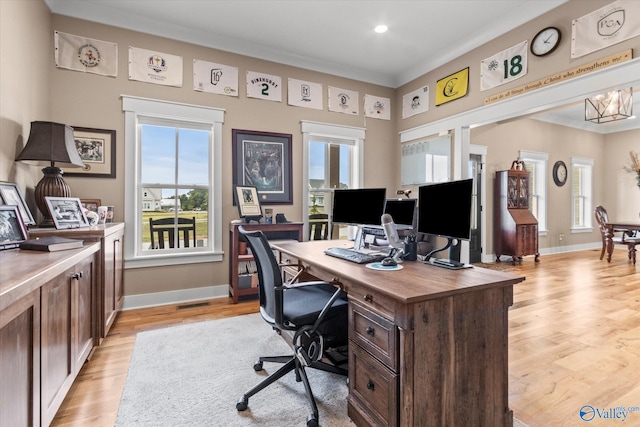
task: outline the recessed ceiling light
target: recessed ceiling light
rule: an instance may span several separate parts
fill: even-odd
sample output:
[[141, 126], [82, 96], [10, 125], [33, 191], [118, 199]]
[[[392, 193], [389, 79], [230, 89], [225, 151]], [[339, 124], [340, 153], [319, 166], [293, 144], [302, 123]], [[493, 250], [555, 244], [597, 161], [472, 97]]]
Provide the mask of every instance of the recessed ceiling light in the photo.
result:
[[375, 32], [380, 34], [385, 33], [388, 29], [389, 28], [385, 25], [379, 25], [375, 27]]

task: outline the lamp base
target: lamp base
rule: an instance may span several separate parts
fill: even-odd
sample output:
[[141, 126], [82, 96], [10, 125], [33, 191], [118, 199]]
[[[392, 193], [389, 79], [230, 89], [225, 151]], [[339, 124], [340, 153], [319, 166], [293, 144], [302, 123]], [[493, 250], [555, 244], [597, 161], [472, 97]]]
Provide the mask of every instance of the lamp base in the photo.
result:
[[55, 226], [48, 208], [45, 197], [70, 197], [70, 188], [62, 178], [63, 173], [63, 169], [53, 166], [42, 168], [44, 176], [35, 187], [35, 196], [36, 204], [41, 213], [42, 213], [43, 219], [39, 226], [43, 228], [50, 228]]

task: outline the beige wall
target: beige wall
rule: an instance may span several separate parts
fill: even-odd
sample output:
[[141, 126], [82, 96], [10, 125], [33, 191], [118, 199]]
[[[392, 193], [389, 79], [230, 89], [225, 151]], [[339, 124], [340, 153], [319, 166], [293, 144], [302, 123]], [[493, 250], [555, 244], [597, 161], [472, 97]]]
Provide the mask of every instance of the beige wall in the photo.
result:
[[[117, 133], [117, 179], [67, 178], [73, 196], [102, 199], [103, 203], [116, 205], [116, 221], [123, 221], [124, 185], [124, 123], [120, 95], [125, 94], [222, 108], [226, 110], [223, 131], [223, 224], [224, 248], [228, 248], [226, 224], [238, 215], [231, 198], [231, 130], [235, 128], [290, 133], [293, 137], [293, 177], [294, 205], [273, 207], [294, 220], [301, 220], [302, 171], [300, 121], [307, 120], [366, 128], [364, 181], [368, 187], [385, 186], [392, 193], [400, 186], [398, 132], [479, 107], [487, 96], [627, 48], [640, 48], [640, 37], [572, 61], [569, 54], [570, 20], [608, 4], [608, 0], [591, 1], [573, 0], [551, 12], [396, 90], [338, 77], [241, 56], [231, 53], [56, 15], [51, 15], [42, 0], [0, 0], [0, 137], [0, 180], [16, 181], [26, 194], [32, 211], [37, 212], [30, 196], [40, 176], [40, 168], [14, 163], [15, 154], [25, 144], [31, 120], [55, 120], [74, 126], [115, 129]], [[601, 159], [607, 171], [618, 169], [619, 160], [610, 155], [609, 137], [586, 135], [557, 126], [526, 120], [477, 129], [472, 132], [472, 143], [489, 145], [489, 173], [508, 167], [520, 148], [542, 151], [549, 150], [551, 161], [577, 155]], [[547, 58], [530, 57], [528, 76], [492, 91], [478, 92], [480, 60], [523, 40], [530, 39], [539, 29], [554, 24], [563, 30], [563, 42], [558, 51]], [[118, 43], [118, 78], [111, 78], [58, 69], [53, 64], [53, 30], [55, 30]], [[130, 269], [125, 272], [126, 295], [185, 289], [228, 283], [227, 260], [223, 262], [177, 267]], [[127, 77], [127, 46], [159, 50], [184, 57], [184, 76], [182, 89], [131, 81]], [[401, 118], [402, 95], [427, 83], [434, 90], [437, 79], [470, 66], [470, 88], [468, 96], [436, 108], [431, 99], [429, 112], [405, 120]], [[362, 100], [365, 93], [392, 98], [393, 114], [391, 121], [365, 119], [362, 112], [356, 117], [327, 111], [326, 86], [335, 86], [358, 91]], [[238, 66], [240, 75], [240, 97], [229, 97], [198, 92], [192, 89], [191, 62], [195, 58]], [[259, 71], [283, 77], [283, 103], [278, 103], [246, 98], [242, 75], [248, 70]], [[322, 83], [325, 89], [324, 111], [286, 106], [286, 81], [290, 77]], [[621, 206], [616, 192], [605, 191], [624, 179], [618, 174], [614, 177], [597, 169], [597, 191], [608, 206]], [[639, 149], [632, 138], [616, 137], [610, 139], [626, 157], [629, 149]], [[567, 227], [567, 223], [550, 224], [550, 239]], [[550, 198], [561, 198], [568, 189], [565, 185], [562, 189], [550, 188]], [[571, 140], [570, 145], [560, 147], [552, 141]], [[587, 145], [588, 154], [578, 154], [577, 148]], [[560, 217], [554, 204], [548, 216]], [[522, 136], [515, 141], [508, 134]], [[543, 242], [544, 247], [555, 245], [550, 242]], [[569, 208], [559, 206], [561, 213]]]
[[0, 8], [0, 180], [15, 182], [26, 197], [30, 209], [34, 214], [37, 210], [33, 196], [33, 190], [40, 177], [38, 168], [13, 161], [28, 139], [31, 120], [51, 120], [51, 70], [53, 66], [52, 46], [53, 42], [50, 11], [42, 0], [1, 0]]

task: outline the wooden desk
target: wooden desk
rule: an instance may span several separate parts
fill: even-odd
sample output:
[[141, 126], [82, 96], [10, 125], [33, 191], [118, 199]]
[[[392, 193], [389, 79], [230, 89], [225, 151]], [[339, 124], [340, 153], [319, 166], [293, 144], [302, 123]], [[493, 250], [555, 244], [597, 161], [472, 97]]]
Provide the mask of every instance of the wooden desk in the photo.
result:
[[618, 230], [622, 229], [634, 231], [640, 231], [640, 223], [606, 223], [605, 239], [607, 256], [607, 261], [610, 263], [614, 247], [612, 238], [614, 237], [614, 229]]
[[514, 416], [508, 405], [508, 307], [512, 305], [513, 285], [524, 280], [521, 276], [479, 268], [454, 271], [417, 262], [405, 262], [400, 271], [375, 271], [360, 265], [325, 255], [323, 251], [327, 248], [351, 243], [335, 241], [325, 241], [274, 243], [274, 248], [298, 260], [313, 276], [340, 286], [347, 292], [349, 301], [349, 383], [348, 414], [358, 426], [488, 426], [512, 426]]

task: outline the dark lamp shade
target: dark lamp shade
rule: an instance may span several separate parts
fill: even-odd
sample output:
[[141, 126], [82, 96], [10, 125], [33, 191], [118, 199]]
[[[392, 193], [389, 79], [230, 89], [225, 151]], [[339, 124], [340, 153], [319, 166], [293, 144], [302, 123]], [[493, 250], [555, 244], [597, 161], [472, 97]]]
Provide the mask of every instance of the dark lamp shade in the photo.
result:
[[57, 163], [72, 167], [83, 167], [85, 166], [77, 150], [74, 139], [72, 127], [59, 123], [40, 121], [32, 121], [29, 138], [26, 145], [16, 159], [18, 161], [25, 161], [50, 162], [51, 166]]

